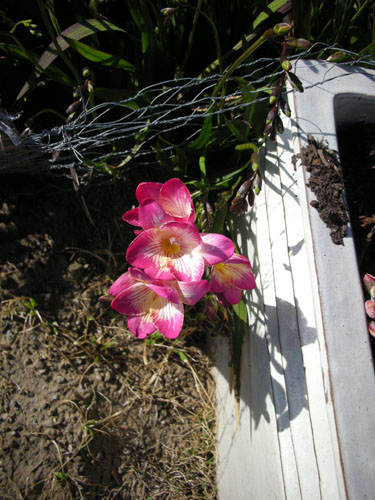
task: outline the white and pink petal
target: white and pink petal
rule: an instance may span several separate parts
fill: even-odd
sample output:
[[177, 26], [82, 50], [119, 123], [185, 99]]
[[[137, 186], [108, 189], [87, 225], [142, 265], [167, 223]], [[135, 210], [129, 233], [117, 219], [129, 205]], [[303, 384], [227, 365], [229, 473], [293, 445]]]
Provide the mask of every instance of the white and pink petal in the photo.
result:
[[195, 217], [194, 207], [188, 187], [179, 179], [175, 178], [167, 181], [160, 190], [159, 198], [159, 202], [164, 211], [171, 216], [180, 218], [181, 219], [189, 220], [194, 213], [193, 221]]
[[112, 301], [111, 306], [115, 311], [121, 314], [132, 315], [140, 315], [145, 313], [151, 308], [155, 298], [155, 292], [146, 284], [142, 282], [136, 282], [118, 294]]
[[166, 214], [160, 205], [157, 201], [151, 199], [147, 199], [140, 204], [139, 209], [139, 218], [140, 224], [143, 229], [155, 228], [160, 226], [170, 221], [171, 221], [171, 217]]
[[138, 185], [136, 192], [136, 197], [139, 203], [141, 203], [147, 199], [158, 200], [159, 194], [161, 189], [163, 185], [162, 183], [154, 182], [143, 182]]
[[153, 321], [158, 328], [161, 334], [168, 338], [173, 339], [177, 337], [180, 333], [183, 325], [184, 317], [183, 305], [180, 303], [175, 304], [159, 297], [160, 298], [156, 301], [155, 308], [152, 312]]
[[201, 253], [206, 264], [210, 266], [224, 261], [228, 259], [233, 255], [234, 251], [234, 244], [232, 240], [225, 236], [220, 234], [210, 233], [206, 234], [200, 234], [203, 244], [202, 243]]
[[148, 334], [149, 335], [153, 333], [157, 330], [157, 326], [151, 320], [149, 315], [137, 316], [131, 316], [131, 314], [128, 318], [128, 328], [137, 338], [142, 339], [146, 338]]
[[178, 281], [177, 285], [179, 289], [181, 301], [188, 305], [193, 305], [197, 303], [204, 295], [210, 291], [210, 283], [206, 280], [201, 280], [197, 281]]

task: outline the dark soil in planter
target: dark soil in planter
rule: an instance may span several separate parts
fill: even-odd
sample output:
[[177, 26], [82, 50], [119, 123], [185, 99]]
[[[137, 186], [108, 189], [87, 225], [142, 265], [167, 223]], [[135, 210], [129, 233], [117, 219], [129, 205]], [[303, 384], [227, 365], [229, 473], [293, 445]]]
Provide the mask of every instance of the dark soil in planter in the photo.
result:
[[177, 499], [215, 498], [214, 424], [215, 420], [214, 385], [211, 374], [211, 362], [204, 350], [204, 334], [200, 331], [175, 346], [170, 342], [159, 340], [153, 345], [138, 340], [127, 331], [125, 318], [112, 312], [109, 306], [97, 301], [117, 275], [125, 270], [125, 251], [134, 234], [121, 220], [122, 213], [133, 205], [137, 180], [89, 186], [84, 193], [84, 199], [95, 226], [91, 224], [74, 192], [71, 180], [18, 176], [0, 179], [0, 457], [0, 498], [39, 499], [137, 499], [150, 498]]

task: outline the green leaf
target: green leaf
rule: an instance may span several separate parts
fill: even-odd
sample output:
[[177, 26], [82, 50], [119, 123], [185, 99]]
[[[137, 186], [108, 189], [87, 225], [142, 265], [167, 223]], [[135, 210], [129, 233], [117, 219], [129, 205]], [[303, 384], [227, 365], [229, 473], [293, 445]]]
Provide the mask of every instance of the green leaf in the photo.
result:
[[131, 72], [135, 71], [134, 65], [123, 59], [119, 58], [115, 56], [92, 47], [84, 43], [69, 38], [64, 36], [64, 40], [81, 55], [85, 58], [93, 62], [120, 69]]
[[202, 149], [207, 143], [210, 137], [211, 132], [212, 128], [212, 115], [208, 115], [205, 119], [200, 133], [198, 137], [191, 143], [190, 143], [188, 147], [192, 149]]
[[219, 203], [214, 215], [214, 220], [212, 225], [211, 232], [216, 233], [223, 233], [223, 227], [228, 211], [228, 202], [222, 198]]
[[275, 12], [286, 4], [287, 4], [289, 0], [275, 0], [268, 4], [262, 12], [257, 16], [252, 25], [252, 29], [254, 30], [273, 13]]
[[247, 136], [242, 133], [240, 129], [235, 126], [237, 125], [243, 128], [248, 129], [248, 125], [244, 124], [242, 120], [230, 120], [226, 117], [224, 116], [226, 124], [229, 129], [234, 137], [239, 141], [243, 142], [247, 142]]
[[202, 156], [199, 157], [199, 165], [201, 173], [205, 176], [207, 175], [206, 168], [206, 157], [202, 155]]
[[[126, 33], [126, 31], [103, 19], [90, 19], [77, 23], [76, 23], [65, 30], [56, 38], [56, 41], [63, 52], [70, 46], [64, 37], [75, 40], [79, 40], [86, 37], [102, 31], [120, 31]], [[35, 82], [41, 75], [59, 55], [53, 42], [51, 42], [48, 48], [43, 53], [28, 80], [23, 86], [16, 99], [19, 100], [29, 89], [31, 84]]]

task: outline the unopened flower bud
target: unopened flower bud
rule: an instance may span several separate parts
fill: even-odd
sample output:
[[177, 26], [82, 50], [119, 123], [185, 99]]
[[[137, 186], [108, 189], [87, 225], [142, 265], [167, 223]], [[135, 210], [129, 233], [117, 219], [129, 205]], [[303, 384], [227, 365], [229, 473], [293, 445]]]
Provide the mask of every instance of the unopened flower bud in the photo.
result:
[[269, 97], [269, 102], [271, 105], [275, 104], [275, 103], [279, 97], [282, 93], [283, 89], [283, 85], [282, 85], [279, 84], [274, 87], [270, 99]]
[[267, 124], [263, 132], [263, 135], [266, 136], [270, 135], [273, 127], [273, 123], [268, 123], [270, 124]]
[[277, 106], [273, 106], [269, 112], [268, 113], [266, 119], [266, 123], [267, 125], [272, 123], [277, 115], [278, 111], [278, 110]]
[[247, 196], [247, 200], [250, 207], [252, 207], [254, 204], [255, 198], [255, 194], [253, 190], [251, 189], [250, 189]]
[[67, 124], [69, 123], [75, 118], [76, 114], [75, 112], [73, 113], [71, 113], [67, 118], [65, 122]]
[[310, 47], [312, 43], [307, 40], [302, 38], [297, 38], [297, 39], [293, 37], [289, 37], [286, 42], [289, 47], [291, 47], [299, 49], [306, 49]]
[[82, 70], [82, 76], [85, 78], [89, 78], [91, 76], [91, 72], [90, 68], [86, 67], [85, 66]]
[[281, 118], [277, 115], [275, 119], [275, 126], [278, 132], [281, 134], [284, 132], [284, 127]]
[[262, 185], [262, 179], [260, 175], [259, 171], [258, 171], [256, 176], [254, 180], [254, 191], [257, 196], [260, 193]]
[[81, 99], [79, 99], [75, 101], [66, 109], [66, 113], [69, 114], [73, 113], [78, 110], [81, 106]]
[[258, 152], [253, 152], [251, 156], [251, 163], [252, 169], [254, 172], [258, 170], [259, 166], [259, 156]]
[[252, 179], [248, 179], [243, 183], [241, 185], [237, 191], [236, 196], [241, 197], [245, 196], [250, 188], [252, 183]]
[[237, 215], [241, 215], [247, 211], [248, 205], [246, 199], [240, 196], [238, 197], [237, 197], [233, 200], [229, 210], [233, 213]]
[[292, 28], [290, 24], [286, 23], [277, 23], [273, 28], [274, 33], [278, 36], [281, 36], [287, 34]]
[[88, 80], [87, 83], [87, 91], [90, 93], [94, 92], [94, 85], [92, 81], [90, 80]]
[[292, 67], [292, 65], [290, 61], [288, 60], [283, 60], [281, 63], [281, 65], [284, 71], [290, 71]]
[[164, 15], [169, 16], [175, 14], [178, 10], [178, 8], [168, 7], [164, 8], [163, 8], [160, 10]]
[[218, 318], [218, 310], [219, 304], [216, 298], [212, 296], [207, 296], [205, 302], [205, 314], [208, 320], [213, 321], [217, 320]]
[[282, 111], [285, 115], [285, 116], [290, 117], [291, 115], [291, 111], [287, 101], [286, 100], [281, 98], [280, 101], [280, 107]]

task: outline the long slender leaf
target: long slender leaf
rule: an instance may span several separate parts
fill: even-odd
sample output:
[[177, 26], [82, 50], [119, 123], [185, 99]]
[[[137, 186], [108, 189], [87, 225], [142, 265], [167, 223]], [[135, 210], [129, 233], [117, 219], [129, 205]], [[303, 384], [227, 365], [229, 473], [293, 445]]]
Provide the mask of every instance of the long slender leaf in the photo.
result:
[[189, 145], [189, 148], [196, 149], [202, 149], [207, 143], [210, 137], [211, 132], [212, 128], [212, 116], [208, 115], [205, 119], [199, 136]]
[[113, 55], [97, 49], [76, 40], [71, 39], [67, 37], [63, 37], [65, 41], [81, 55], [85, 58], [91, 61], [115, 68], [122, 69], [131, 72], [135, 71], [134, 65], [123, 59], [117, 57]]
[[261, 13], [257, 16], [252, 25], [252, 29], [255, 30], [257, 26], [258, 26], [264, 21], [273, 13], [288, 3], [289, 3], [289, 0], [274, 0], [269, 4], [267, 5]]
[[[79, 40], [98, 32], [107, 31], [121, 31], [127, 33], [123, 29], [103, 19], [90, 19], [77, 23], [76, 23], [65, 30], [58, 36], [56, 40], [62, 52], [69, 47], [69, 43], [63, 38], [66, 37], [75, 40]], [[42, 73], [58, 56], [54, 43], [51, 43], [47, 49], [43, 53], [27, 82], [26, 82], [17, 96], [16, 100], [19, 100], [28, 90], [33, 83], [39, 78]]]

